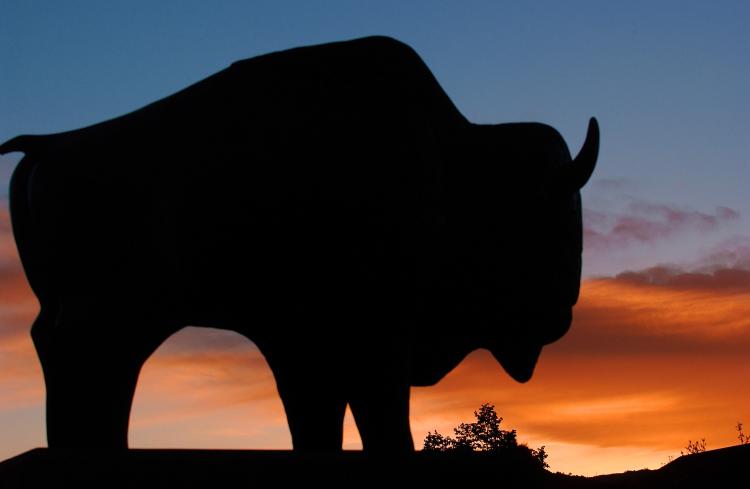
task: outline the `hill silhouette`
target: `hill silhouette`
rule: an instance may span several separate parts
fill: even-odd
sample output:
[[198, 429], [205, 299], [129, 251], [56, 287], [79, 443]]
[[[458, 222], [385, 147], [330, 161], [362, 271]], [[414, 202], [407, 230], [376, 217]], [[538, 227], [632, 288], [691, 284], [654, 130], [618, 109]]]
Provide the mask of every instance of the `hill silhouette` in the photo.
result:
[[512, 460], [481, 454], [455, 454], [419, 452], [409, 456], [369, 456], [362, 452], [344, 452], [336, 454], [313, 454], [284, 451], [228, 450], [167, 450], [135, 449], [113, 452], [99, 451], [34, 449], [0, 463], [0, 488], [81, 487], [136, 488], [142, 489], [169, 487], [192, 488], [209, 487], [218, 489], [240, 487], [288, 487], [297, 486], [302, 482], [309, 487], [381, 487], [394, 484], [427, 488], [431, 487], [608, 488], [661, 488], [746, 487], [750, 481], [747, 463], [750, 459], [750, 445], [741, 445], [681, 457], [657, 470], [642, 470], [592, 477], [573, 476], [549, 472]]

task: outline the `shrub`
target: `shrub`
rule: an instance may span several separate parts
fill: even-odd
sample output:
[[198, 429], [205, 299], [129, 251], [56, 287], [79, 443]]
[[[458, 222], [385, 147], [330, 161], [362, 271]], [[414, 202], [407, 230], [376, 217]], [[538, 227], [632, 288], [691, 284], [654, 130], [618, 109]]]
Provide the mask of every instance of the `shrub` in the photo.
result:
[[428, 433], [424, 440], [424, 451], [461, 453], [482, 452], [511, 457], [521, 456], [540, 468], [545, 469], [550, 466], [546, 461], [548, 455], [544, 446], [537, 449], [532, 449], [525, 445], [518, 445], [516, 430], [504, 430], [499, 427], [503, 419], [497, 415], [494, 405], [486, 403], [480, 406], [479, 410], [474, 412], [477, 421], [470, 423], [462, 423], [454, 429], [455, 437], [445, 436], [435, 431]]

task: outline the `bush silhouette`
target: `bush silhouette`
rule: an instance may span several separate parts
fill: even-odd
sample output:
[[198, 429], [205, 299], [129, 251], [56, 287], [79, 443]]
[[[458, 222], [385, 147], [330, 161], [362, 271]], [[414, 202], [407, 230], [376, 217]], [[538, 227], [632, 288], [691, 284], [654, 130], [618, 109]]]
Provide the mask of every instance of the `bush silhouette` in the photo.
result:
[[685, 448], [686, 452], [681, 451], [680, 454], [681, 456], [694, 454], [701, 453], [706, 451], [706, 442], [705, 438], [701, 438], [703, 439], [693, 442], [689, 439], [688, 444]]
[[462, 423], [454, 429], [455, 437], [445, 436], [436, 431], [428, 433], [424, 440], [423, 451], [463, 453], [481, 452], [516, 458], [520, 457], [528, 459], [536, 466], [542, 469], [550, 467], [546, 461], [547, 455], [544, 445], [537, 449], [532, 449], [525, 445], [517, 443], [517, 430], [504, 430], [499, 427], [503, 419], [497, 415], [494, 405], [486, 403], [480, 406], [479, 410], [474, 412], [477, 421], [470, 423]]

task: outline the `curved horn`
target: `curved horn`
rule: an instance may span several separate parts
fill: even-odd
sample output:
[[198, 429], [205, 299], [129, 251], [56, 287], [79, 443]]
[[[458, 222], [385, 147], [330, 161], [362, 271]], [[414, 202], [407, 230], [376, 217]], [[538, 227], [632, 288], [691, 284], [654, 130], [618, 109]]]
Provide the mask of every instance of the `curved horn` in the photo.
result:
[[580, 151], [571, 164], [564, 167], [558, 176], [558, 178], [554, 185], [569, 191], [576, 191], [582, 188], [587, 182], [592, 174], [596, 164], [599, 148], [599, 127], [596, 118], [592, 117], [589, 122], [586, 138]]

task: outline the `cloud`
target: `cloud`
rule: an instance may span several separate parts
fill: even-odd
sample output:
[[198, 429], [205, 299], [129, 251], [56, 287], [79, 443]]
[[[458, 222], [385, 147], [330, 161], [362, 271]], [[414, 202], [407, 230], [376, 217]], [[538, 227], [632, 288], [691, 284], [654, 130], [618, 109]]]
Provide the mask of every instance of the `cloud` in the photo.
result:
[[250, 344], [254, 348], [249, 339], [233, 331], [204, 327], [186, 327], [171, 337], [160, 347], [157, 358], [170, 358], [193, 354], [201, 354], [207, 351], [244, 351]]
[[730, 268], [750, 270], [750, 237], [742, 235], [736, 235], [719, 242], [703, 252], [701, 257], [699, 257], [695, 264], [696, 269], [701, 270], [713, 270], [719, 268]]
[[28, 338], [32, 322], [38, 312], [38, 303], [30, 288], [19, 263], [7, 264], [0, 263], [0, 354], [12, 345], [16, 344], [19, 340]]
[[31, 325], [38, 311], [38, 304], [27, 282], [19, 261], [12, 241], [8, 219], [7, 208], [0, 205], [0, 412], [17, 409], [42, 403], [44, 393], [40, 366], [34, 350], [30, 335]]
[[722, 268], [705, 272], [687, 272], [671, 266], [658, 266], [635, 272], [629, 271], [621, 273], [614, 277], [615, 281], [637, 285], [647, 285], [669, 287], [678, 290], [735, 290], [739, 292], [750, 292], [750, 270], [731, 268]]
[[[428, 431], [435, 430], [448, 434], [459, 422], [471, 420], [473, 411], [483, 402], [494, 402], [506, 429], [517, 428], [520, 441], [536, 445], [565, 444], [627, 451], [633, 449], [679, 452], [689, 438], [707, 436], [713, 448], [734, 443], [733, 422], [750, 414], [747, 410], [750, 394], [737, 389], [749, 373], [741, 358], [721, 362], [699, 361], [693, 357], [581, 357], [576, 359], [543, 353], [533, 379], [528, 384], [517, 384], [508, 379], [487, 352], [476, 352], [434, 388], [415, 389], [412, 399], [412, 426], [416, 441], [421, 442]], [[634, 469], [624, 457], [618, 470]], [[664, 460], [651, 460], [652, 468]], [[557, 470], [569, 470], [557, 465]]]
[[640, 271], [621, 273], [614, 277], [587, 280], [583, 285], [581, 299], [574, 312], [574, 323], [570, 333], [555, 348], [558, 354], [609, 356], [613, 355], [637, 357], [658, 354], [743, 355], [750, 350], [750, 271], [736, 268], [721, 268], [708, 272], [685, 271], [674, 267], [659, 266]]
[[750, 273], [741, 265], [750, 254], [745, 254], [747, 240], [737, 239], [711, 251], [710, 256], [723, 258], [718, 264], [704, 259], [694, 267], [662, 266], [584, 281], [570, 332], [561, 340], [545, 347], [532, 380], [526, 384], [514, 384], [486, 351], [475, 352], [434, 388], [415, 389], [412, 404], [412, 424], [417, 442], [431, 429], [447, 433], [459, 422], [470, 420], [474, 409], [484, 402], [494, 402], [507, 427], [517, 428], [520, 440], [549, 446], [566, 453], [587, 452], [586, 464], [566, 455], [552, 462], [554, 469], [583, 473], [591, 468], [591, 458], [608, 454], [600, 463], [612, 470], [634, 469], [633, 460], [646, 460], [636, 453], [650, 453], [649, 467], [656, 468], [670, 455], [677, 455], [688, 439], [707, 438], [711, 449], [736, 443], [735, 421], [750, 418], [750, 392], [742, 388], [750, 374]]
[[[517, 428], [521, 442], [559, 448], [560, 454], [550, 451], [555, 470], [578, 470], [573, 456], [557, 466], [554, 458], [565, 453], [606, 453], [609, 460], [620, 460], [610, 470], [633, 469], [633, 453], [678, 453], [688, 440], [706, 436], [712, 448], [734, 443], [734, 422], [750, 419], [750, 393], [742, 387], [750, 376], [750, 238], [738, 236], [710, 248], [691, 266], [661, 265], [584, 281], [571, 332], [560, 341], [545, 348], [533, 380], [525, 385], [513, 382], [487, 351], [475, 352], [436, 387], [413, 389], [412, 426], [417, 447], [427, 431], [436, 429], [448, 434], [454, 425], [471, 419], [473, 411], [483, 402], [495, 402], [506, 428]], [[131, 443], [136, 446], [267, 448], [290, 448], [290, 440], [282, 405], [270, 369], [256, 347], [241, 335], [219, 330], [188, 328], [173, 336], [146, 362], [139, 382], [132, 418]], [[9, 245], [0, 266], [0, 423], [9, 421], [8, 412], [44, 405], [42, 374], [28, 332], [38, 306], [28, 286], [13, 247], [6, 215], [0, 206], [0, 237]], [[587, 225], [600, 229], [611, 247], [637, 241], [647, 243], [697, 230], [709, 231], [737, 218], [736, 212], [722, 207], [709, 214], [660, 205], [632, 204], [627, 215], [659, 225], [614, 229], [622, 216], [587, 210]], [[356, 446], [353, 424], [348, 417], [347, 444]], [[664, 458], [652, 461], [656, 468]]]
[[[554, 469], [583, 473], [593, 457], [600, 456], [610, 471], [632, 469], [635, 460], [643, 467], [644, 453], [651, 454], [651, 467], [657, 468], [669, 453], [676, 455], [689, 438], [707, 437], [711, 448], [734, 443], [733, 422], [750, 419], [750, 393], [741, 388], [750, 374], [747, 352], [749, 347], [750, 286], [729, 286], [720, 280], [723, 268], [717, 268], [708, 279], [693, 280], [692, 271], [670, 268], [666, 280], [652, 270], [585, 281], [571, 332], [560, 341], [545, 348], [533, 379], [525, 385], [513, 382], [487, 351], [476, 351], [435, 387], [413, 389], [411, 423], [417, 447], [429, 430], [447, 433], [458, 423], [472, 419], [472, 413], [483, 402], [495, 403], [506, 429], [517, 428], [520, 440], [533, 446], [548, 445]], [[146, 362], [139, 383], [132, 415], [131, 444], [136, 447], [289, 448], [290, 440], [282, 405], [270, 369], [255, 346], [237, 333], [190, 327], [173, 336]], [[43, 403], [43, 383], [29, 338], [19, 336], [12, 369], [4, 371], [2, 386], [14, 385], [13, 392], [0, 391], [3, 406], [15, 408]], [[346, 437], [348, 446], [356, 446], [355, 431], [350, 417]], [[587, 452], [586, 465], [565, 454]]]
[[595, 178], [589, 183], [587, 188], [592, 186], [596, 191], [611, 192], [620, 192], [632, 190], [636, 187], [635, 181], [627, 178], [617, 177], [612, 178]]
[[[248, 340], [235, 333], [201, 328], [188, 328], [174, 335], [146, 362], [139, 379], [131, 417], [130, 444], [135, 447], [252, 448], [291, 449], [291, 442], [283, 409], [271, 371], [259, 350]], [[202, 338], [208, 342], [200, 347]]]
[[712, 214], [664, 204], [658, 204], [635, 200], [632, 200], [623, 212], [612, 213], [585, 208], [584, 213], [584, 241], [586, 249], [607, 250], [641, 244], [649, 245], [688, 233], [704, 233], [718, 230], [725, 223], [738, 220], [740, 216], [739, 211], [726, 207], [717, 207]]
[[[163, 355], [158, 352], [148, 361], [146, 374], [160, 378], [158, 383], [163, 393], [167, 391], [189, 393], [192, 402], [207, 408], [269, 399], [277, 395], [272, 375], [265, 359], [255, 347], [248, 342], [245, 348], [227, 351], [206, 349], [202, 354], [197, 352], [172, 355]], [[204, 396], [204, 390], [207, 389], [218, 388], [223, 389], [221, 397]]]

